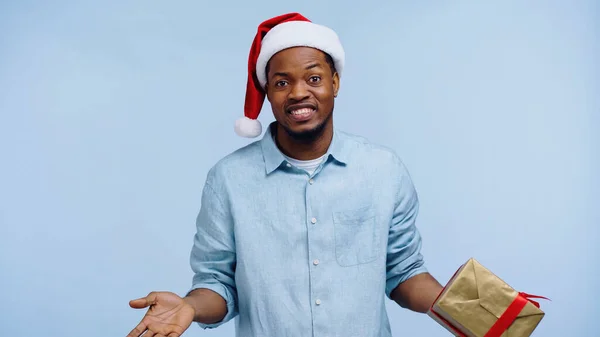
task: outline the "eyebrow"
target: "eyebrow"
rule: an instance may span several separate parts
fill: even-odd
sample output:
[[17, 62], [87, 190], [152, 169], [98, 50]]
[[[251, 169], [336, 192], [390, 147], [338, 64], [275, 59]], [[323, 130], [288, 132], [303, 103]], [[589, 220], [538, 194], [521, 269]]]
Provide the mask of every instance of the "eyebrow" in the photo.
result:
[[309, 65], [305, 68], [305, 70], [309, 70], [316, 67], [320, 67], [321, 65], [318, 63], [314, 63]]
[[[306, 67], [305, 66], [305, 70], [309, 70], [317, 67], [321, 67], [322, 66], [318, 63], [315, 63], [311, 64]], [[289, 76], [289, 74], [284, 72], [276, 72], [273, 74], [273, 78], [275, 76], [285, 77]]]

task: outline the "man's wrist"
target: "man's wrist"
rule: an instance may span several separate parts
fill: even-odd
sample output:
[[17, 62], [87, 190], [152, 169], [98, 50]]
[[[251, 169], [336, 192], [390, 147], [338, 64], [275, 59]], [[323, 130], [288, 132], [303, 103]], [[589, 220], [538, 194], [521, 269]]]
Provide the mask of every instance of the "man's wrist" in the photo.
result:
[[225, 316], [227, 312], [227, 308], [225, 300], [217, 293], [209, 289], [199, 288], [190, 292], [183, 298], [184, 302], [193, 308], [194, 312], [194, 321], [205, 324], [212, 324], [221, 321]]
[[183, 296], [183, 301], [189, 306], [193, 309], [194, 313], [194, 318], [197, 314], [197, 309], [192, 298], [188, 295], [187, 294], [184, 298]]

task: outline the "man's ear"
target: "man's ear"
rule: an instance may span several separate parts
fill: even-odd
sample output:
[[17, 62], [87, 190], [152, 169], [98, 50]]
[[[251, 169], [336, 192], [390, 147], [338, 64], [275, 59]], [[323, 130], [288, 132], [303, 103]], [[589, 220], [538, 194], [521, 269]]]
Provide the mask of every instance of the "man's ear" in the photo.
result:
[[340, 85], [339, 76], [337, 72], [335, 72], [332, 79], [333, 91], [334, 97], [337, 97]]
[[267, 83], [264, 88], [265, 96], [268, 101], [271, 102], [270, 99], [268, 92], [269, 87], [268, 83]]

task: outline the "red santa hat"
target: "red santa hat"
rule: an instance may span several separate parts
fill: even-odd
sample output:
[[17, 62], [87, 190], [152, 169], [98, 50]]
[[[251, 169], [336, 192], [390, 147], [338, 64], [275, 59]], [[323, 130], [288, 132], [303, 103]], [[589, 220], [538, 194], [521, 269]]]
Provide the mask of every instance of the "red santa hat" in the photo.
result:
[[261, 123], [257, 120], [263, 105], [265, 97], [265, 86], [267, 82], [266, 66], [271, 57], [280, 51], [289, 48], [303, 46], [318, 49], [330, 55], [333, 60], [337, 72], [340, 77], [344, 67], [345, 59], [345, 53], [337, 34], [330, 28], [313, 23], [305, 17], [298, 13], [288, 13], [266, 20], [260, 24], [250, 50], [248, 64], [248, 75], [244, 111], [244, 116], [237, 120], [235, 124], [235, 131], [239, 136], [251, 138], [258, 137], [262, 132]]

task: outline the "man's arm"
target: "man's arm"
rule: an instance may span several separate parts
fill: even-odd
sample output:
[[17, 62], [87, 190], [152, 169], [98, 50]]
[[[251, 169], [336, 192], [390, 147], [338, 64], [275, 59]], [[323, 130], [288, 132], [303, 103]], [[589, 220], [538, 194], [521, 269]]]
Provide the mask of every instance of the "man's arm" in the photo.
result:
[[222, 174], [214, 168], [209, 171], [202, 195], [202, 205], [196, 221], [196, 233], [190, 257], [190, 263], [194, 276], [191, 288], [184, 300], [195, 309], [194, 321], [200, 324], [202, 328], [215, 328], [229, 321], [237, 315], [237, 291], [234, 278], [236, 262], [236, 256], [233, 224], [229, 201], [223, 185]]
[[416, 312], [426, 313], [429, 308], [442, 289], [441, 285], [427, 272], [421, 252], [422, 241], [421, 236], [415, 224], [419, 207], [418, 197], [410, 176], [403, 163], [399, 160], [398, 185], [395, 208], [389, 232], [387, 255], [387, 276], [386, 293], [388, 297], [403, 307]]
[[441, 284], [431, 275], [428, 273], [423, 273], [414, 276], [399, 284], [392, 292], [390, 298], [400, 305], [400, 306], [416, 312], [425, 313], [427, 312], [443, 288]]

